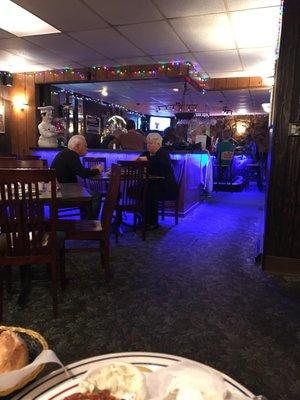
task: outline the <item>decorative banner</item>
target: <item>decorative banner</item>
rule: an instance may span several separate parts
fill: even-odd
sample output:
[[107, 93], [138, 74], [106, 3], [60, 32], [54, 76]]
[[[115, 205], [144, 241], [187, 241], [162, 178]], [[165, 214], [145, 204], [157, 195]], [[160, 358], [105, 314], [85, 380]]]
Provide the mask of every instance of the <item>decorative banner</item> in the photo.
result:
[[0, 105], [0, 133], [5, 133], [5, 109], [4, 105]]
[[100, 134], [100, 118], [98, 117], [93, 116], [89, 115], [86, 115], [86, 133], [99, 134]]

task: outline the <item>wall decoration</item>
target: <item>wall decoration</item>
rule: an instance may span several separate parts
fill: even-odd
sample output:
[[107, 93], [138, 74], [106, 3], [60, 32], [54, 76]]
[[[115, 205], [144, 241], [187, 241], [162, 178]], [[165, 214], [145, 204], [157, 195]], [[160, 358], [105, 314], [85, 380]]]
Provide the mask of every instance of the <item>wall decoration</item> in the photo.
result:
[[98, 117], [93, 116], [89, 115], [86, 115], [86, 133], [96, 134], [100, 134], [101, 128], [100, 118]]

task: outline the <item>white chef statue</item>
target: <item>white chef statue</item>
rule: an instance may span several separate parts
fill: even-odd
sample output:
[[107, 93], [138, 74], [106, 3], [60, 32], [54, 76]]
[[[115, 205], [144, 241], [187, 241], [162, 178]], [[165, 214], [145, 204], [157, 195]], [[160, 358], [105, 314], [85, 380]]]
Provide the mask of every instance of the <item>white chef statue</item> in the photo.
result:
[[41, 147], [54, 148], [58, 146], [57, 139], [59, 135], [59, 134], [56, 130], [55, 126], [51, 124], [52, 118], [52, 112], [54, 108], [53, 106], [44, 106], [42, 107], [38, 107], [41, 113], [42, 117], [42, 121], [38, 126], [38, 128], [40, 135], [38, 142], [38, 146]]

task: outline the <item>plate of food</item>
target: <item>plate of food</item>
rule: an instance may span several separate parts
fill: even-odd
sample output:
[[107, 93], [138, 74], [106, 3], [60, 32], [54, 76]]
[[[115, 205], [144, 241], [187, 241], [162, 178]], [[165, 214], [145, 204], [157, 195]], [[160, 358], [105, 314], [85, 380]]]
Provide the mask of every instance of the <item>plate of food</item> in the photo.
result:
[[240, 384], [224, 374], [200, 363], [180, 357], [165, 354], [133, 352], [135, 353], [118, 353], [99, 356], [82, 360], [55, 371], [29, 386], [11, 400], [179, 400], [183, 399], [214, 400], [244, 400], [251, 399], [255, 396]]

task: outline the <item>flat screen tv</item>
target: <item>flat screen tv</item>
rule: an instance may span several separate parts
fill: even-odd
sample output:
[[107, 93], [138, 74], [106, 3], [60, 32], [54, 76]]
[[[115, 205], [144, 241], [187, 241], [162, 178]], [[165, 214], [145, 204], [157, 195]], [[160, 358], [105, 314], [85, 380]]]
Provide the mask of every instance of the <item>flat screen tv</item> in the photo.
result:
[[150, 116], [150, 131], [154, 130], [155, 131], [165, 131], [163, 130], [170, 126], [171, 122], [171, 118], [165, 117]]

